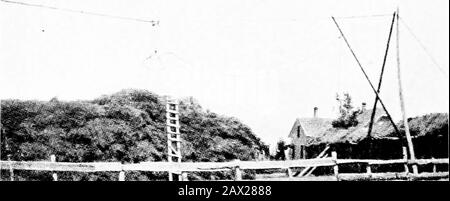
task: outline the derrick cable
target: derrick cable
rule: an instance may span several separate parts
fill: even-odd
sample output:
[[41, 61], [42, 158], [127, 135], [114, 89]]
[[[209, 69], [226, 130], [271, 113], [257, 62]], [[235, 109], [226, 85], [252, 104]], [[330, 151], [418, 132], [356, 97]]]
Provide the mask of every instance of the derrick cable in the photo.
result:
[[431, 60], [432, 62], [438, 69], [443, 75], [447, 75], [447, 74], [443, 69], [438, 63], [434, 56], [431, 54], [424, 44], [412, 30], [406, 23], [403, 19], [404, 18], [399, 17], [399, 18], [402, 23], [406, 28], [407, 31], [412, 35], [414, 39]]
[[334, 18], [336, 19], [353, 19], [366, 18], [379, 17], [383, 17], [392, 16], [392, 14], [376, 14], [372, 15], [366, 15], [350, 16], [338, 16]]
[[[159, 24], [159, 20], [150, 20], [138, 18], [126, 17], [100, 13], [88, 11], [71, 9], [67, 8], [62, 8], [51, 6], [40, 4], [35, 4], [23, 2], [7, 0], [0, 0], [2, 2], [6, 3], [19, 5], [32, 7], [49, 9], [62, 11], [89, 15], [104, 17], [114, 18], [124, 20], [135, 21], [139, 22], [152, 23], [153, 25], [154, 26]], [[382, 17], [389, 16], [389, 14], [376, 14], [375, 15], [371, 15], [349, 16], [342, 16], [334, 17], [337, 19], [352, 19], [361, 18]], [[248, 20], [243, 19], [242, 21], [261, 21], [265, 22], [274, 21], [284, 21], [297, 22], [300, 20], [294, 18], [292, 19], [269, 20], [258, 20], [246, 19]], [[329, 18], [320, 18], [320, 20], [324, 20]]]
[[2, 2], [6, 3], [32, 7], [48, 9], [61, 11], [75, 13], [89, 15], [118, 19], [132, 21], [150, 23], [154, 26], [158, 25], [159, 21], [136, 18], [120, 16], [112, 15], [108, 14], [98, 13], [89, 11], [70, 9], [66, 8], [62, 8], [40, 4], [36, 4], [21, 2], [6, 0], [0, 0]]

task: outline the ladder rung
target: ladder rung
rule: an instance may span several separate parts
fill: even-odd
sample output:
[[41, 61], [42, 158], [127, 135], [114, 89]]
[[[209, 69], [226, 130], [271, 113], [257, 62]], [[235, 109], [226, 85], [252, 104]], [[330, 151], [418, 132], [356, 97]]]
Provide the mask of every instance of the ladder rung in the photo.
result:
[[[169, 137], [172, 138], [179, 138], [177, 137], [182, 135], [179, 134], [169, 134], [167, 135], [169, 139]], [[175, 136], [174, 137], [174, 135], [175, 135]]]
[[169, 126], [179, 128], [181, 127], [180, 124], [166, 124], [166, 126]]
[[[178, 118], [179, 116], [179, 114], [177, 113], [171, 113], [167, 112], [166, 115], [166, 117], [171, 118]], [[172, 115], [174, 116], [171, 116]]]
[[[180, 158], [180, 156], [172, 154], [169, 154], [170, 157], [175, 157]], [[171, 162], [175, 162], [177, 161], [173, 161]]]
[[[166, 125], [167, 130], [171, 131], [172, 132], [178, 132], [180, 127], [178, 126], [172, 126]], [[172, 131], [172, 128], [175, 128], [175, 131]]]
[[168, 115], [165, 117], [169, 120], [174, 120], [178, 121], [179, 120], [179, 116], [177, 114], [175, 117], [171, 117]]
[[179, 113], [179, 112], [175, 110], [171, 110], [169, 109], [165, 111], [168, 113], [180, 114]]
[[166, 129], [169, 134], [180, 134], [179, 129], [177, 129], [174, 131], [170, 130], [170, 128], [168, 128]]
[[167, 123], [166, 125], [170, 127], [173, 127], [180, 128], [180, 125], [178, 124], [172, 124], [168, 122]]
[[169, 156], [174, 157], [180, 157], [180, 156], [170, 153], [169, 152]]
[[166, 108], [166, 111], [178, 111], [178, 108], [176, 107], [170, 107]]
[[177, 151], [176, 147], [173, 147], [173, 145], [169, 145], [169, 149], [171, 150], [171, 154], [173, 151], [173, 153], [178, 155], [179, 153], [180, 155], [179, 151]]
[[174, 131], [167, 130], [167, 133], [171, 134], [175, 134], [180, 135], [182, 133], [176, 132], [172, 132]]
[[179, 142], [177, 141], [181, 142], [183, 140], [179, 139], [170, 137], [169, 140], [172, 141], [176, 141]]
[[170, 118], [170, 117], [166, 119], [166, 122], [170, 123], [171, 122], [179, 122], [179, 119], [177, 118]]
[[179, 121], [179, 118], [177, 117], [167, 117], [166, 120], [166, 122], [175, 121]]

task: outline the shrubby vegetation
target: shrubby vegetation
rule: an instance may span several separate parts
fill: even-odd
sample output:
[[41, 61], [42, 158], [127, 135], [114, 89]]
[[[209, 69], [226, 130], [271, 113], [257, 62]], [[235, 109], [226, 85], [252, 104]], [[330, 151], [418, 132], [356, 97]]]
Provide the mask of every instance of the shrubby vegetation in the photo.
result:
[[347, 129], [345, 128], [353, 127], [358, 125], [357, 117], [360, 112], [359, 110], [354, 110], [354, 106], [352, 104], [352, 99], [348, 92], [343, 94], [344, 97], [342, 99], [337, 93], [336, 98], [337, 102], [338, 100], [339, 106], [339, 117], [335, 120], [332, 121], [332, 126], [335, 128], [342, 128]]
[[285, 150], [289, 148], [290, 146], [291, 148], [291, 145], [287, 145], [287, 144], [284, 140], [280, 139], [277, 143], [277, 147], [276, 152], [273, 158], [275, 160], [286, 160]]
[[[49, 102], [37, 101], [3, 100], [1, 113], [2, 133], [2, 160], [6, 160], [9, 154], [11, 160], [24, 161], [30, 161], [49, 160], [50, 154], [55, 154], [58, 161], [67, 162], [78, 162], [111, 161], [127, 163], [136, 163], [146, 161], [162, 161], [166, 160], [167, 147], [165, 130], [165, 111], [164, 98], [144, 90], [125, 90], [111, 95], [101, 97], [91, 101], [82, 101], [66, 102], [53, 99]], [[183, 161], [226, 161], [235, 159], [246, 160], [251, 160], [255, 158], [255, 152], [262, 149], [269, 149], [253, 133], [250, 128], [235, 118], [222, 116], [212, 112], [206, 111], [192, 98], [186, 98], [180, 102], [180, 120], [183, 143], [182, 148]], [[86, 174], [76, 173], [64, 173], [61, 177], [70, 180], [117, 180], [117, 174], [107, 173]], [[126, 178], [131, 180], [164, 179], [168, 177], [162, 174], [134, 172]], [[19, 179], [45, 179], [47, 174], [28, 171], [18, 172]], [[214, 176], [227, 177], [227, 174], [208, 175], [192, 175], [197, 178]]]

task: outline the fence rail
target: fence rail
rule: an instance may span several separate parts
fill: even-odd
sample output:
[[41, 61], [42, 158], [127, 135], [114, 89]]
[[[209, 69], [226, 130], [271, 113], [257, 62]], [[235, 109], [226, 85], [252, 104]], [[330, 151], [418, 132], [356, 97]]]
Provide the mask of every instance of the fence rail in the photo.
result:
[[334, 166], [335, 162], [329, 158], [323, 159], [312, 159], [283, 161], [243, 161], [221, 162], [184, 162], [180, 163], [174, 162], [145, 162], [133, 164], [122, 164], [118, 162], [101, 162], [81, 163], [61, 162], [39, 161], [0, 161], [1, 169], [9, 169], [11, 168], [19, 170], [56, 171], [90, 172], [97, 172], [110, 171], [114, 172], [121, 171], [139, 171], [162, 172], [172, 171], [179, 172], [190, 172], [213, 171], [222, 171], [231, 170], [238, 167], [242, 170], [273, 169], [283, 169], [300, 167], [329, 166]]
[[[119, 180], [125, 180], [125, 171], [132, 171], [163, 172], [173, 172], [185, 174], [184, 178], [187, 178], [186, 174], [189, 172], [204, 172], [233, 171], [235, 174], [235, 180], [242, 180], [242, 170], [253, 170], [284, 169], [288, 171], [288, 178], [293, 180], [292, 175], [292, 168], [317, 167], [333, 167], [334, 176], [334, 180], [398, 179], [442, 178], [449, 178], [449, 172], [435, 172], [437, 168], [433, 168], [434, 172], [430, 173], [411, 174], [408, 169], [408, 165], [424, 165], [433, 164], [434, 166], [440, 164], [449, 164], [449, 158], [435, 159], [421, 159], [411, 160], [403, 159], [383, 160], [361, 159], [337, 159], [337, 155], [333, 151], [332, 157], [315, 159], [308, 159], [281, 161], [242, 161], [220, 162], [145, 162], [133, 164], [124, 164], [117, 162], [101, 162], [79, 163], [64, 162], [42, 161], [0, 161], [0, 169], [13, 171], [14, 170], [28, 170], [58, 172], [119, 172]], [[372, 173], [371, 168], [372, 165], [386, 165], [388, 164], [404, 164], [405, 171], [396, 173]], [[339, 166], [345, 164], [362, 164], [367, 166], [367, 173], [339, 173]]]

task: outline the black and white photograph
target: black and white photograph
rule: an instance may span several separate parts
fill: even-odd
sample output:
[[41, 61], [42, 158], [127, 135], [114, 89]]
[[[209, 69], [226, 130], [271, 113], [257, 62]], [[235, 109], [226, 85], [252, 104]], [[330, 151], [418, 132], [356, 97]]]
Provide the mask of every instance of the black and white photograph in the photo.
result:
[[[384, 182], [449, 181], [449, 0], [191, 0], [0, 0], [0, 183], [19, 183], [25, 181], [73, 182], [96, 181], [110, 182], [151, 181], [184, 184], [172, 192], [178, 196], [248, 195], [270, 197], [275, 191], [270, 182], [288, 181], [294, 184], [300, 181], [317, 182]], [[265, 185], [228, 186], [218, 189], [194, 188], [195, 181], [227, 181], [240, 184], [262, 181]]]

